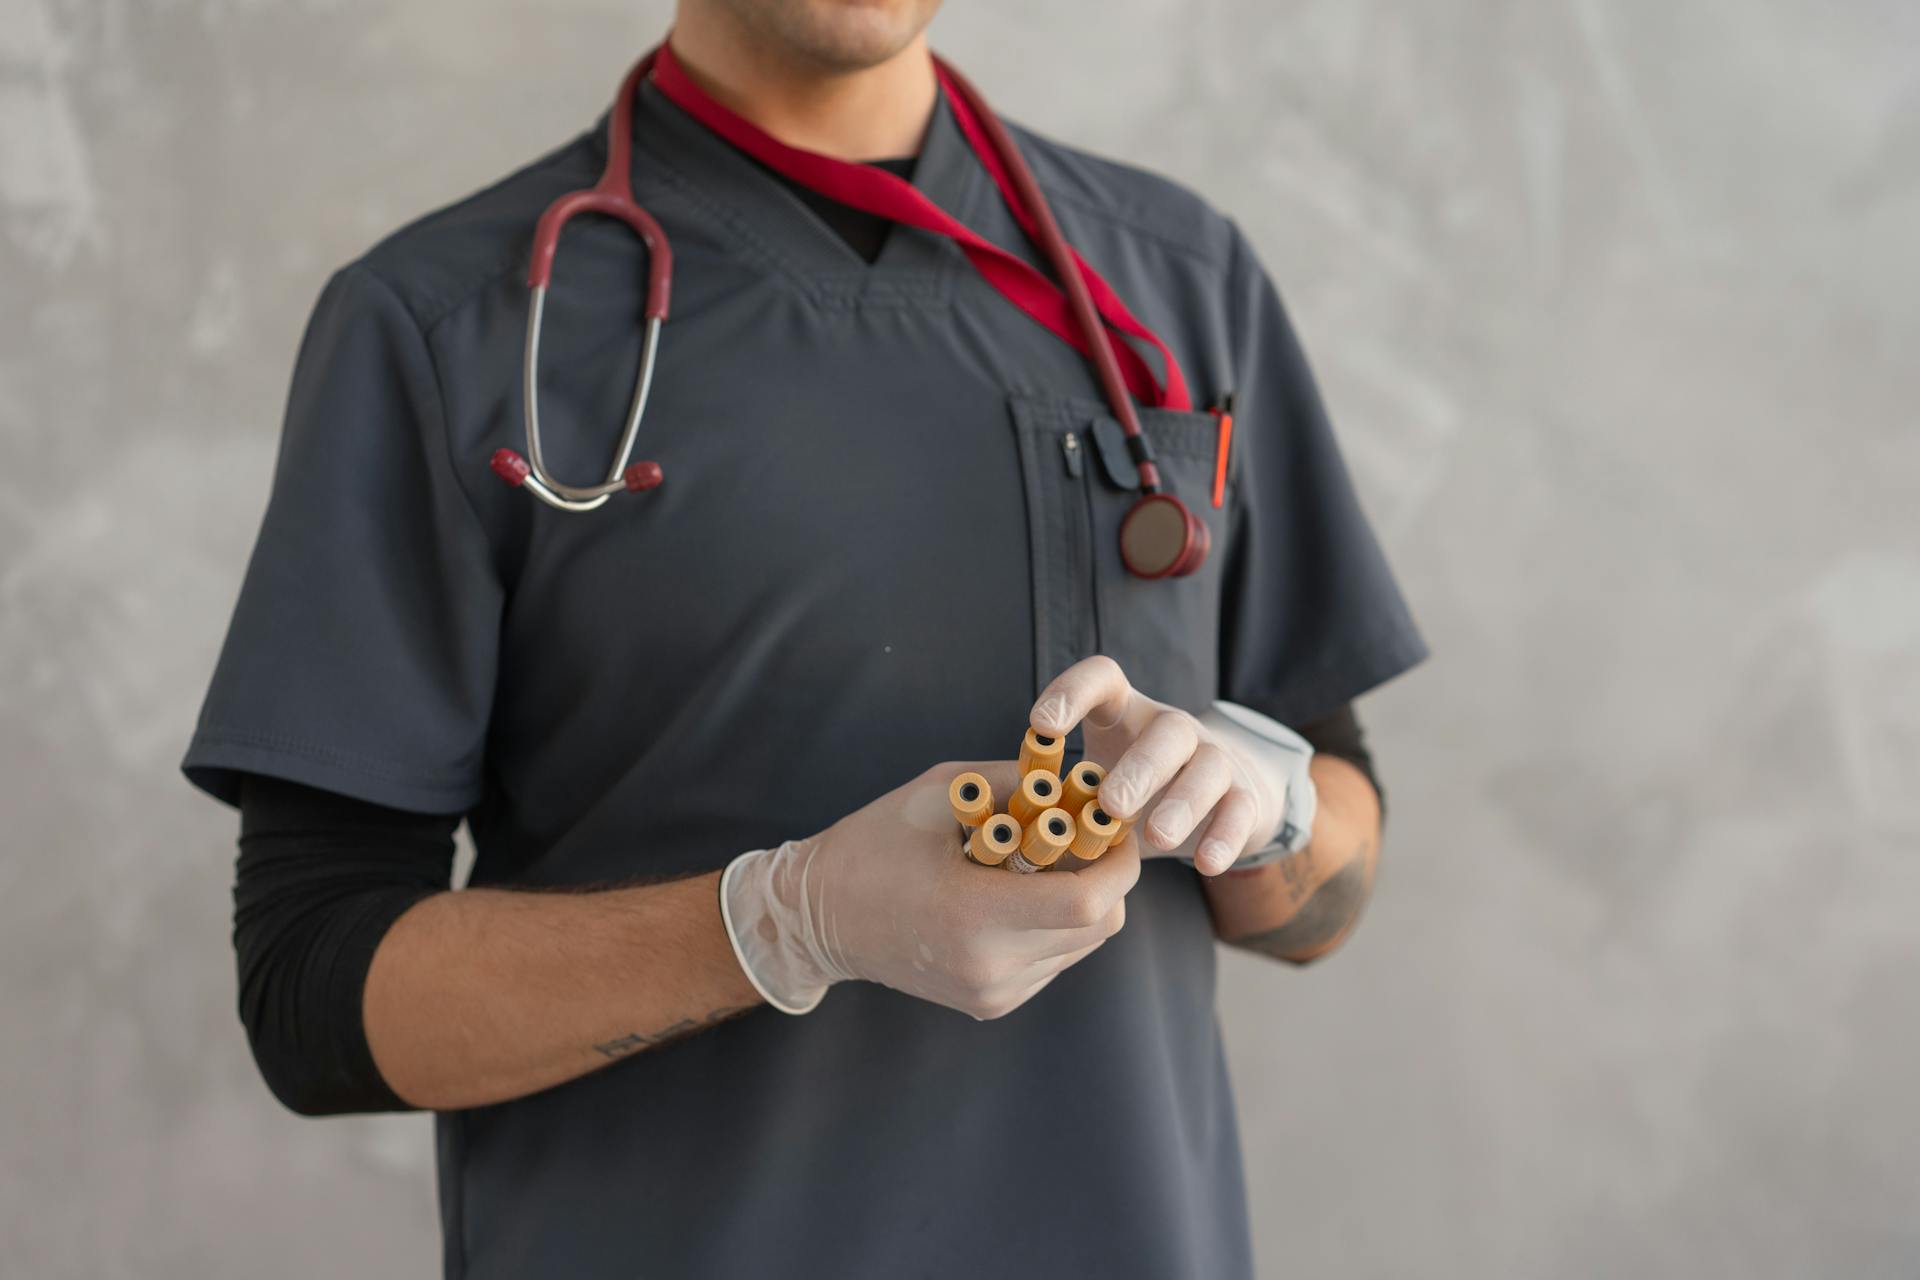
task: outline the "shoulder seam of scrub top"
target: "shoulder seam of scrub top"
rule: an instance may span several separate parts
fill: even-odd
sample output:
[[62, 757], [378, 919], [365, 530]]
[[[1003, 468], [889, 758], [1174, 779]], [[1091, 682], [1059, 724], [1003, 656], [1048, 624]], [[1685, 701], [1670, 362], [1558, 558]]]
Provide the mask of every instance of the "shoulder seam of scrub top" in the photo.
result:
[[[433, 430], [437, 435], [450, 477], [472, 522], [473, 530], [487, 550], [487, 558], [496, 578], [504, 583], [507, 579], [501, 563], [501, 550], [496, 544], [473, 494], [463, 478], [463, 469], [454, 454], [444, 375], [428, 330], [400, 291], [368, 264], [364, 258], [346, 268], [342, 272], [359, 270], [381, 287], [409, 319], [420, 342], [421, 353], [431, 374], [435, 401]], [[464, 306], [480, 293], [477, 288], [459, 305]], [[441, 318], [454, 313], [450, 309]]]
[[[1035, 169], [1036, 180], [1050, 201], [1066, 202], [1208, 264], [1220, 266], [1224, 259], [1192, 242], [1195, 218], [1225, 224], [1228, 216], [1200, 193], [1167, 175], [1051, 137], [1015, 120], [1005, 122]], [[1154, 216], [1155, 207], [1132, 198], [1120, 203], [1129, 183], [1112, 181], [1115, 177], [1154, 185], [1172, 207]]]
[[[482, 275], [475, 279], [456, 297], [448, 298], [435, 294], [430, 296], [436, 307], [428, 316], [416, 311], [410, 311], [424, 338], [430, 339], [441, 324], [461, 312], [479, 296], [504, 277], [519, 276], [526, 271], [527, 261], [524, 249], [516, 248], [512, 254], [497, 261]], [[404, 297], [398, 286], [384, 276], [380, 279], [398, 296]]]
[[1219, 257], [1192, 244], [1180, 241], [1161, 231], [1126, 216], [1110, 207], [1099, 204], [1076, 193], [1056, 191], [1043, 182], [1042, 188], [1051, 203], [1069, 205], [1089, 216], [1156, 243], [1166, 249], [1192, 259], [1210, 268], [1220, 269], [1230, 265], [1230, 258]]
[[[530, 179], [545, 170], [564, 168], [574, 150], [591, 140], [589, 135], [581, 134], [496, 182], [424, 214], [376, 242], [342, 269], [362, 265], [407, 306], [416, 326], [427, 336], [446, 318], [463, 308], [477, 295], [505, 275], [525, 270], [527, 260], [526, 245], [518, 239], [510, 240], [509, 250], [484, 267], [462, 272], [462, 287], [452, 295], [412, 281], [404, 290], [380, 270], [379, 262], [390, 255], [405, 257], [404, 246], [418, 235], [430, 235], [443, 219], [518, 181]], [[554, 188], [556, 193], [567, 188], [564, 183]], [[432, 304], [431, 308], [416, 306], [415, 302]]]

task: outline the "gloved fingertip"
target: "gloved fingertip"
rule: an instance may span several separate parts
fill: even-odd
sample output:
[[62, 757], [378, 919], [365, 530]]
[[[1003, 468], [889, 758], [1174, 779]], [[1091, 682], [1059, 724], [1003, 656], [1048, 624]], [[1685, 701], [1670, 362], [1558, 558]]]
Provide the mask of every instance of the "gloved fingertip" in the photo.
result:
[[1035, 705], [1030, 716], [1030, 722], [1034, 728], [1049, 734], [1064, 735], [1067, 730], [1068, 704], [1064, 693], [1055, 693], [1044, 698]]
[[1231, 865], [1232, 851], [1224, 841], [1210, 839], [1202, 842], [1196, 851], [1195, 864], [1196, 868], [1201, 874], [1211, 876], [1220, 874]]
[[1137, 817], [1136, 806], [1133, 802], [1131, 791], [1124, 782], [1117, 783], [1110, 776], [1098, 790], [1096, 794], [1102, 808], [1120, 821], [1130, 821]]
[[1192, 807], [1182, 799], [1163, 800], [1155, 811], [1149, 825], [1157, 843], [1163, 848], [1173, 848], [1186, 838], [1193, 826]]

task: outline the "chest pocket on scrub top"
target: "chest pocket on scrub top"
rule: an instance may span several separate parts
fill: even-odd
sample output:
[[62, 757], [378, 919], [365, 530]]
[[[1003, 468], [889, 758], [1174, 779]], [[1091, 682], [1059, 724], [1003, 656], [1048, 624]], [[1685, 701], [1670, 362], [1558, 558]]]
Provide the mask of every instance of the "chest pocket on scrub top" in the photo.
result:
[[1120, 523], [1138, 499], [1138, 477], [1125, 451], [1119, 424], [1100, 401], [1076, 397], [1013, 395], [1009, 401], [1025, 487], [1033, 589], [1035, 689], [1074, 661], [1100, 651], [1119, 661], [1137, 687], [1154, 697], [1197, 712], [1216, 696], [1222, 577], [1238, 495], [1230, 470], [1221, 508], [1211, 505], [1219, 426], [1212, 413], [1141, 407], [1137, 413], [1162, 475], [1163, 487], [1178, 495], [1209, 527], [1212, 548], [1196, 573], [1150, 581], [1131, 574], [1120, 559]]

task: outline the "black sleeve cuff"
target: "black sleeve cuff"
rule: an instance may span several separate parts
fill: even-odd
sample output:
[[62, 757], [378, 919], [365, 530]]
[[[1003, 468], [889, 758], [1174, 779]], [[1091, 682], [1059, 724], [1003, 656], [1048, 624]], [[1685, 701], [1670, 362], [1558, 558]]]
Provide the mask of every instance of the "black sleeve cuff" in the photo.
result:
[[1309, 724], [1298, 727], [1298, 731], [1314, 748], [1317, 753], [1337, 757], [1355, 765], [1365, 776], [1374, 789], [1379, 800], [1383, 824], [1386, 811], [1386, 799], [1376, 771], [1372, 754], [1366, 744], [1364, 731], [1350, 702]]

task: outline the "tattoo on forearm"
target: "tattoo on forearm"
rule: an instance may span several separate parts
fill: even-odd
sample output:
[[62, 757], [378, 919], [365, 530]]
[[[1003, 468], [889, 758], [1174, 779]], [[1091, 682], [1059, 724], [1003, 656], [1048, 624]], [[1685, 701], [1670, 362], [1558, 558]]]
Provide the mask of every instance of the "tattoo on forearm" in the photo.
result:
[[[1233, 940], [1233, 945], [1281, 959], [1301, 961], [1311, 959], [1328, 949], [1355, 922], [1370, 894], [1372, 875], [1369, 863], [1370, 841], [1364, 840], [1343, 866], [1303, 899], [1307, 877], [1306, 858], [1301, 854], [1283, 861], [1280, 868], [1290, 899], [1297, 909], [1287, 922], [1273, 929]], [[1297, 872], [1291, 865], [1298, 862]]]
[[1279, 872], [1288, 895], [1290, 905], [1297, 907], [1306, 899], [1311, 890], [1311, 850], [1309, 849], [1282, 859], [1279, 864]]
[[710, 1011], [701, 1019], [682, 1019], [651, 1033], [634, 1032], [616, 1039], [592, 1045], [593, 1049], [609, 1059], [617, 1059], [682, 1038], [696, 1031], [751, 1010], [753, 1005], [722, 1006]]

